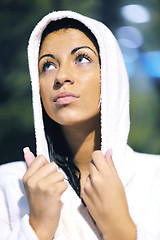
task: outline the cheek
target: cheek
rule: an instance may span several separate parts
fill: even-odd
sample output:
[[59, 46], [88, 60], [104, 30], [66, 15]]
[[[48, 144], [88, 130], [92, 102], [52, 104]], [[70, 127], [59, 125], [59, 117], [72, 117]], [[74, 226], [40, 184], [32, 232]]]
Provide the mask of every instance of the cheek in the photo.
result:
[[88, 78], [84, 79], [83, 86], [83, 100], [85, 101], [82, 101], [83, 105], [83, 112], [82, 114], [87, 116], [90, 117], [94, 116], [99, 112], [99, 108], [100, 94], [100, 76], [99, 72], [93, 72], [95, 73], [91, 74], [90, 75]]
[[50, 89], [50, 85], [49, 87], [46, 83], [44, 84], [41, 80], [39, 85], [40, 87], [40, 94], [42, 101], [44, 107], [47, 113], [48, 113], [48, 115], [51, 110], [52, 101], [53, 101], [51, 98], [52, 94], [51, 96]]
[[98, 73], [96, 72], [94, 73], [90, 76], [88, 81], [87, 84], [89, 86], [86, 86], [86, 96], [90, 102], [94, 104], [98, 101], [99, 103], [100, 93], [100, 75], [98, 71]]
[[39, 85], [40, 89], [40, 95], [44, 106], [44, 102], [46, 102], [47, 95], [46, 94], [46, 86], [44, 84], [43, 85], [41, 81]]
[[43, 78], [41, 77], [39, 82], [40, 94], [40, 95], [42, 99], [42, 101], [50, 98], [51, 94], [52, 90], [53, 92], [53, 87], [51, 79], [48, 77]]

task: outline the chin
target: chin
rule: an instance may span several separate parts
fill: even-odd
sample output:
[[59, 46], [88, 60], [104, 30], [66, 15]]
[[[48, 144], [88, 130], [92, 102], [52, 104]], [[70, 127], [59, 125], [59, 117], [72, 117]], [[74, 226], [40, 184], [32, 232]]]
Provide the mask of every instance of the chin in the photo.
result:
[[56, 113], [52, 114], [52, 120], [53, 120], [59, 124], [63, 126], [73, 126], [80, 125], [85, 123], [87, 124], [95, 121], [99, 115], [99, 111], [91, 111], [89, 112], [87, 108], [86, 112], [84, 109], [80, 111], [76, 111], [72, 109], [73, 110], [65, 109], [61, 109], [61, 111], [59, 111]]
[[60, 120], [56, 121], [57, 123], [63, 126], [72, 126], [80, 124], [81, 122], [85, 122], [83, 121], [78, 121], [78, 119], [75, 119], [75, 121], [72, 117], [72, 119], [68, 119]]

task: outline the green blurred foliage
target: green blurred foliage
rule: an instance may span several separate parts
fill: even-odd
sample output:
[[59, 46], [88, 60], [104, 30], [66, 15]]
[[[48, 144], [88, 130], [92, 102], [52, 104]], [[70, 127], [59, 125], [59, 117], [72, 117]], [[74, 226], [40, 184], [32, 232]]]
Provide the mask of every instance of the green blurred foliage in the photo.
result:
[[34, 134], [33, 119], [31, 97], [31, 93], [27, 59], [27, 47], [30, 34], [35, 25], [44, 15], [53, 10], [61, 10], [65, 9], [77, 11], [88, 16], [94, 17], [99, 4], [96, 0], [82, 1], [75, 1], [71, 0], [67, 1], [59, 0], [13, 0], [1, 0], [0, 5], [0, 28], [1, 32], [0, 37], [1, 54], [0, 69], [0, 80], [1, 84], [0, 91], [0, 140], [1, 158], [0, 163], [10, 162], [16, 160], [23, 160], [23, 155], [22, 151], [23, 147], [28, 146], [35, 152], [35, 145]]
[[130, 107], [131, 129], [129, 137], [129, 143], [135, 150], [140, 152], [155, 153], [159, 153], [160, 139], [159, 133], [160, 127], [160, 108], [159, 104], [160, 98], [158, 92], [154, 89], [152, 89], [153, 86], [150, 86], [151, 88], [147, 93], [133, 88], [131, 91], [130, 103]]
[[[141, 0], [141, 4], [148, 7], [151, 15], [151, 21], [149, 22], [145, 25], [141, 24], [140, 29], [141, 30], [142, 30], [144, 37], [144, 39], [148, 39], [144, 42], [144, 49], [150, 49], [150, 51], [153, 51], [159, 49], [160, 45], [159, 38], [160, 40], [160, 1], [158, 0]], [[139, 1], [136, 2], [139, 3]]]
[[[29, 145], [35, 153], [35, 146], [33, 120], [30, 83], [27, 59], [27, 46], [30, 33], [35, 25], [45, 14], [54, 10], [72, 10], [102, 21], [114, 32], [116, 28], [126, 23], [120, 16], [120, 7], [128, 3], [128, 1], [110, 0], [80, 0], [82, 1], [69, 0], [1, 0], [0, 5], [0, 51], [1, 55], [0, 66], [0, 126], [0, 142], [1, 158], [0, 163], [10, 162], [16, 160], [23, 160], [22, 148]], [[134, 149], [139, 151], [159, 153], [160, 139], [158, 136], [160, 127], [159, 122], [159, 92], [153, 87], [152, 91], [141, 91], [132, 81], [131, 86], [131, 130], [129, 138], [129, 142]], [[153, 50], [159, 48], [159, 40], [160, 30], [159, 25], [160, 19], [159, 14], [160, 4], [159, 0], [141, 0], [141, 3], [149, 6], [153, 19], [148, 26], [141, 25], [140, 27], [146, 39], [144, 48]], [[136, 4], [136, 1], [131, 2]], [[150, 33], [153, 31], [154, 35]]]

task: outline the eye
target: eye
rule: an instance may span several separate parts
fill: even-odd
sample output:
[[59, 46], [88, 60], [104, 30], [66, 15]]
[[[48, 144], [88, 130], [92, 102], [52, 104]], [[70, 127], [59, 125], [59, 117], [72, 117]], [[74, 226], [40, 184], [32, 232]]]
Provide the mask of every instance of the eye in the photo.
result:
[[45, 72], [50, 70], [55, 69], [55, 67], [53, 63], [48, 61], [47, 59], [47, 62], [44, 63], [42, 67], [42, 71]]
[[81, 54], [77, 56], [76, 59], [76, 63], [79, 64], [87, 63], [91, 61], [90, 57], [86, 54]]

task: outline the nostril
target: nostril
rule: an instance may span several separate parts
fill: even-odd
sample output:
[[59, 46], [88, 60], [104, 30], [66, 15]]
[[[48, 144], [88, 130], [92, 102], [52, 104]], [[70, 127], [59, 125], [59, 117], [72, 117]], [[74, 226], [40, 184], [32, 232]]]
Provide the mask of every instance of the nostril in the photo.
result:
[[56, 82], [56, 85], [61, 85], [61, 83], [60, 82]]
[[55, 89], [59, 89], [62, 85], [60, 82], [61, 81], [55, 81], [53, 88]]
[[60, 86], [61, 84], [61, 82], [59, 81], [55, 81], [55, 85], [57, 86]]
[[65, 82], [72, 82], [69, 80], [65, 80]]

